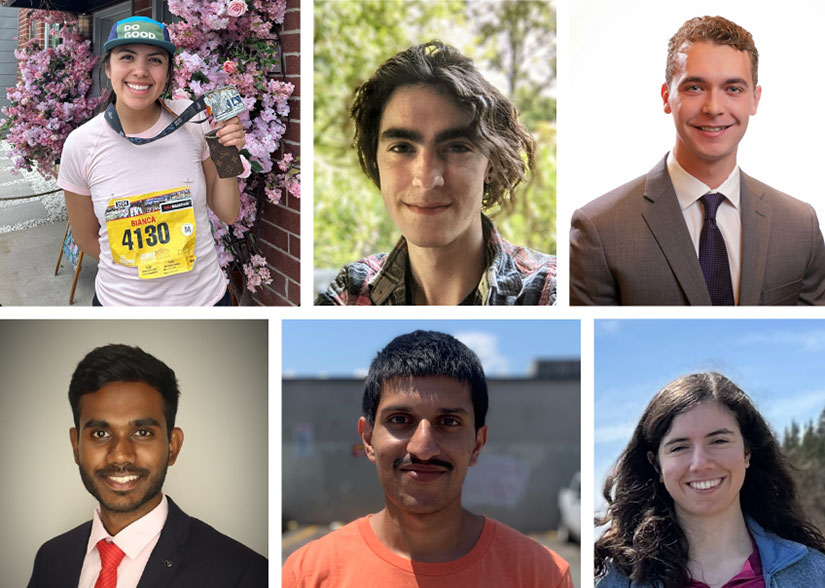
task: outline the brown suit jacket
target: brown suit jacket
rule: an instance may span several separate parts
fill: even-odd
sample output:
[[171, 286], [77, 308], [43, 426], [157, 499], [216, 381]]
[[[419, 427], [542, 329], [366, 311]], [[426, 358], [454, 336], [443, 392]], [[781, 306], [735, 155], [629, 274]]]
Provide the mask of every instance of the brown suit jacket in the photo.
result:
[[[710, 305], [711, 301], [694, 247], [663, 158], [649, 173], [594, 200], [573, 213], [570, 235], [570, 305]], [[742, 264], [739, 305], [825, 305], [825, 246], [816, 215], [812, 207], [741, 173]]]

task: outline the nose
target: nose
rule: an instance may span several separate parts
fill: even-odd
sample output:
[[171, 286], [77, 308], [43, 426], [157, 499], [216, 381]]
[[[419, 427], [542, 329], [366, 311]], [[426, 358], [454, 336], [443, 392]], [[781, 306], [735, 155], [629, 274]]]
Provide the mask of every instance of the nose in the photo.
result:
[[407, 447], [408, 453], [424, 461], [431, 459], [440, 453], [440, 448], [435, 438], [431, 423], [427, 419], [422, 419], [418, 424], [409, 441]]
[[691, 470], [700, 470], [704, 469], [709, 466], [711, 461], [705, 449], [701, 447], [697, 447], [693, 452], [691, 459]]
[[443, 165], [439, 156], [430, 149], [426, 148], [422, 148], [419, 153], [414, 164], [413, 186], [425, 190], [430, 190], [444, 185], [443, 171]]
[[134, 446], [129, 436], [121, 436], [116, 438], [110, 447], [108, 455], [108, 459], [110, 463], [116, 464], [133, 463], [135, 460]]
[[710, 89], [705, 95], [705, 100], [703, 106], [703, 113], [710, 116], [714, 116], [722, 114], [722, 107], [719, 95], [717, 89]]

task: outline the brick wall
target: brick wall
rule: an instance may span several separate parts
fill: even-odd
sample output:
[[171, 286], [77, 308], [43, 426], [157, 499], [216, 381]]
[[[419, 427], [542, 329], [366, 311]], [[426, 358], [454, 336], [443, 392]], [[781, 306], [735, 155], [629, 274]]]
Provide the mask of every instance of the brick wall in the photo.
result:
[[[253, 298], [258, 305], [300, 305], [300, 200], [284, 192], [278, 205], [265, 204], [262, 212], [259, 244], [262, 254], [266, 257], [273, 280], [272, 284], [260, 290]], [[290, 102], [290, 116], [283, 142], [285, 152], [292, 153], [297, 160], [300, 154], [300, 0], [288, 0], [281, 36], [284, 58], [286, 79], [296, 87]], [[283, 155], [282, 151], [276, 155], [280, 159]]]

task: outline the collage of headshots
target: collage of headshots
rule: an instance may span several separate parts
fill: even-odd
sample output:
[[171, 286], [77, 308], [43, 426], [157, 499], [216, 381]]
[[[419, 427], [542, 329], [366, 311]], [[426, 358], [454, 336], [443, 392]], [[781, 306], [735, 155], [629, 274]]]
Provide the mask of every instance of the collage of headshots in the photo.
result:
[[825, 588], [825, 309], [825, 198], [819, 192], [825, 118], [816, 114], [825, 78], [814, 72], [825, 5], [811, 0], [699, 0], [684, 4], [639, 0], [3, 0], [0, 5], [0, 465], [3, 470], [0, 523], [8, 538], [0, 555], [0, 588]]

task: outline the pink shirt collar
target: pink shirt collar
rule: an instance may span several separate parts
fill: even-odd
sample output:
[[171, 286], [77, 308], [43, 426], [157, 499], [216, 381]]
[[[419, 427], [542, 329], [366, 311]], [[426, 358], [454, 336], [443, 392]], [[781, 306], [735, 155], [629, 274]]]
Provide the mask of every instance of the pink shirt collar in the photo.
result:
[[97, 542], [102, 539], [106, 539], [112, 541], [125, 553], [127, 557], [133, 560], [137, 559], [146, 546], [160, 535], [168, 514], [168, 501], [164, 494], [160, 503], [151, 511], [122, 530], [113, 537], [107, 532], [100, 517], [100, 504], [95, 508], [90, 535], [87, 546], [87, 554], [96, 548]]

